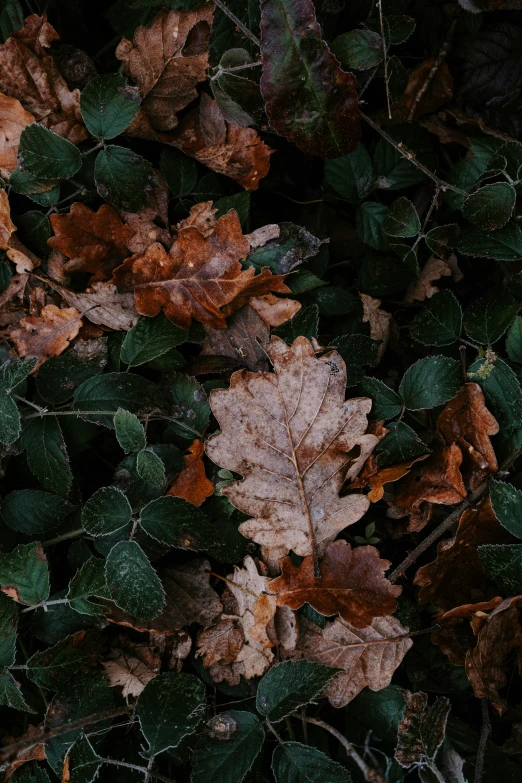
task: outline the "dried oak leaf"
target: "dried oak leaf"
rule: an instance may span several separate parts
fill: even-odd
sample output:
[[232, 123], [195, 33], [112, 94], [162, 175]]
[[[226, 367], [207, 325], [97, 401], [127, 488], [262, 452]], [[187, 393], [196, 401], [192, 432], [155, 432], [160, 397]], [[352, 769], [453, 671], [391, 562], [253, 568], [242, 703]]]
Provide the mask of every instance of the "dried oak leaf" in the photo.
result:
[[84, 317], [93, 323], [117, 331], [129, 331], [138, 319], [138, 313], [135, 307], [133, 293], [120, 293], [113, 283], [97, 281], [83, 293], [77, 293], [56, 285], [51, 286], [57, 290], [65, 301], [71, 306], [84, 313]]
[[471, 382], [465, 384], [454, 398], [450, 400], [438, 418], [436, 426], [448, 445], [455, 441], [462, 450], [464, 461], [464, 469], [465, 483], [472, 491], [476, 490], [478, 485], [488, 473], [495, 473], [498, 469], [497, 460], [489, 437], [499, 432], [499, 426], [495, 418], [486, 407], [484, 395], [480, 386], [476, 383]]
[[381, 300], [359, 292], [359, 295], [363, 308], [363, 322], [368, 322], [370, 326], [370, 335], [372, 339], [381, 341], [377, 353], [377, 363], [380, 361], [386, 350], [390, 335], [390, 330], [392, 315], [386, 311], [380, 309]]
[[21, 134], [24, 128], [28, 125], [34, 123], [35, 119], [32, 114], [26, 111], [17, 99], [0, 93], [0, 177], [7, 179], [16, 167], [18, 150]]
[[321, 577], [315, 577], [313, 558], [308, 555], [299, 566], [295, 566], [290, 558], [286, 556], [281, 565], [282, 575], [269, 582], [268, 589], [277, 596], [278, 606], [286, 605], [295, 611], [307, 602], [317, 611], [326, 616], [337, 614], [357, 628], [364, 628], [371, 624], [373, 618], [391, 615], [397, 608], [396, 598], [401, 592], [401, 588], [391, 584], [383, 575], [391, 563], [380, 558], [378, 550], [371, 546], [361, 546], [354, 549], [343, 539], [329, 544], [321, 561]]
[[225, 666], [234, 663], [245, 642], [245, 635], [240, 620], [237, 616], [223, 614], [215, 624], [199, 632], [197, 639], [198, 650], [195, 657], [203, 656], [203, 664], [207, 669], [214, 665]]
[[[123, 38], [116, 50], [116, 57], [124, 62], [124, 72], [137, 84], [142, 100], [142, 109], [152, 130], [167, 131], [178, 125], [177, 114], [197, 97], [196, 85], [206, 79], [210, 34], [213, 12], [213, 3], [206, 3], [193, 10], [187, 11], [161, 10], [150, 27], [141, 26], [136, 29], [133, 42]], [[144, 126], [144, 118], [138, 118], [134, 122], [135, 127]]]
[[9, 337], [14, 343], [20, 357], [34, 357], [38, 359], [35, 370], [51, 357], [61, 354], [69, 345], [70, 341], [76, 337], [82, 324], [80, 313], [74, 308], [68, 308], [60, 309], [54, 305], [47, 305], [42, 309], [40, 317], [31, 316], [21, 319], [19, 328], [10, 328]]
[[487, 581], [477, 550], [479, 545], [504, 543], [509, 540], [509, 535], [500, 524], [494, 515], [489, 497], [485, 497], [477, 507], [468, 509], [463, 512], [454, 538], [439, 543], [436, 560], [420, 568], [415, 576], [414, 583], [420, 587], [419, 602], [433, 604], [446, 611], [461, 605], [490, 600], [495, 594]]
[[180, 122], [176, 130], [170, 133], [159, 133], [158, 138], [165, 143], [173, 145], [214, 171], [232, 178], [247, 190], [257, 190], [260, 180], [268, 174], [272, 150], [261, 139], [255, 129], [241, 127], [225, 120], [216, 102], [203, 92], [198, 106], [190, 111]]
[[[16, 231], [16, 227], [11, 219], [10, 208], [7, 192], [4, 190], [0, 190], [0, 250], [7, 250], [11, 234]], [[24, 272], [30, 270], [17, 268], [17, 272]]]
[[452, 276], [452, 271], [447, 262], [440, 259], [435, 256], [431, 256], [421, 270], [417, 278], [409, 285], [404, 298], [404, 304], [411, 304], [417, 301], [423, 301], [427, 298], [430, 298], [440, 290], [432, 284], [434, 281], [439, 279], [443, 276]]
[[290, 347], [281, 338], [273, 337], [266, 349], [275, 373], [250, 373], [243, 370], [232, 374], [229, 390], [213, 390], [210, 399], [211, 408], [221, 427], [221, 432], [206, 442], [207, 455], [218, 465], [241, 474], [245, 478], [224, 488], [223, 492], [236, 507], [253, 517], [240, 525], [240, 533], [264, 546], [281, 548], [286, 555], [291, 550], [301, 556], [313, 555], [335, 538], [339, 531], [359, 520], [369, 506], [368, 498], [355, 494], [338, 497], [344, 482], [354, 477], [378, 441], [377, 437], [366, 432], [371, 401], [365, 397], [345, 401], [346, 367], [340, 355], [333, 350], [317, 358], [311, 343], [305, 337], [298, 337]]
[[269, 342], [269, 330], [254, 308], [249, 304], [244, 306], [230, 316], [228, 320], [226, 329], [217, 329], [206, 327], [206, 336], [200, 356], [220, 356], [227, 357], [245, 366], [253, 372], [268, 369], [268, 362], [264, 346]]
[[45, 15], [41, 16], [32, 15], [26, 18], [24, 27], [13, 34], [4, 44], [0, 45], [0, 91], [13, 98], [19, 100], [25, 110], [33, 115], [35, 120], [75, 144], [87, 138], [88, 134], [83, 122], [79, 107], [80, 90], [76, 89], [71, 91], [59, 70], [54, 58], [45, 51], [59, 36], [54, 29], [47, 21]]
[[248, 296], [273, 290], [284, 293], [290, 292], [283, 280], [283, 276], [274, 276], [267, 267], [256, 277], [254, 267], [243, 270], [239, 260], [247, 257], [249, 250], [248, 242], [242, 233], [238, 215], [233, 209], [216, 222], [212, 233], [205, 237], [197, 227], [180, 228], [177, 239], [168, 253], [160, 243], [152, 244], [143, 255], [133, 255], [114, 271], [114, 279], [117, 285], [126, 290], [134, 290], [136, 307], [139, 313], [151, 317], [155, 316], [163, 309], [167, 317], [180, 328], [189, 328], [192, 318], [214, 328], [226, 328], [226, 321], [220, 309], [231, 304], [235, 310], [242, 306], [241, 295]]
[[367, 687], [374, 691], [378, 691], [388, 686], [396, 669], [413, 643], [409, 637], [408, 632], [394, 616], [375, 618], [370, 626], [364, 629], [357, 629], [340, 619], [328, 623], [324, 629], [302, 617], [300, 636], [297, 650], [294, 657], [299, 657], [344, 670], [325, 688], [324, 693], [333, 707], [340, 708], [345, 706], [362, 690]]
[[104, 281], [109, 279], [113, 271], [129, 254], [128, 245], [134, 234], [133, 229], [123, 223], [116, 209], [110, 205], [104, 204], [95, 212], [80, 202], [75, 202], [68, 213], [51, 215], [50, 220], [55, 235], [47, 241], [50, 247], [61, 252], [70, 259], [64, 266], [65, 272], [79, 271], [92, 273], [94, 281]]
[[370, 490], [367, 495], [368, 499], [373, 503], [377, 502], [384, 497], [384, 484], [395, 482], [407, 475], [415, 463], [422, 461], [428, 458], [430, 454], [422, 455], [408, 462], [402, 463], [388, 467], [379, 468], [375, 455], [371, 454], [367, 460], [361, 472], [351, 485], [351, 489], [363, 488], [369, 484]]
[[281, 298], [277, 297], [272, 294], [267, 294], [263, 296], [254, 296], [250, 298], [249, 303], [250, 307], [254, 309], [265, 324], [269, 327], [276, 327], [280, 326], [299, 312], [302, 306], [300, 302], [287, 298]]
[[146, 684], [158, 674], [159, 672], [152, 669], [145, 663], [135, 656], [127, 654], [119, 650], [113, 650], [110, 660], [103, 661], [102, 663], [108, 682], [111, 687], [122, 687], [122, 696], [125, 698], [129, 696], [137, 697], [143, 690]]
[[205, 500], [213, 494], [214, 490], [214, 484], [207, 478], [203, 461], [204, 450], [204, 446], [201, 440], [196, 439], [188, 449], [188, 453], [184, 458], [184, 465], [182, 470], [177, 476], [166, 494], [183, 498], [195, 506], [199, 507]]
[[432, 705], [428, 707], [428, 695], [420, 691], [414, 693], [404, 690], [402, 691], [405, 701], [405, 708], [397, 730], [397, 746], [395, 752], [395, 758], [402, 767], [409, 767], [415, 764], [422, 764], [429, 760], [433, 760], [445, 737], [446, 726], [451, 707], [449, 699], [445, 697], [438, 697]]

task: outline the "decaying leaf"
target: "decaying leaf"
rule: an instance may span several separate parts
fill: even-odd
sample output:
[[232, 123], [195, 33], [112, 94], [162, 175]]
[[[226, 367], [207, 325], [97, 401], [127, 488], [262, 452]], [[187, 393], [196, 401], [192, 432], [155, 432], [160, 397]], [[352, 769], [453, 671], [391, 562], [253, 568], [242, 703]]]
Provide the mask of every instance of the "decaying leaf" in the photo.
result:
[[339, 539], [328, 546], [321, 561], [321, 578], [314, 577], [314, 565], [312, 556], [307, 557], [296, 567], [288, 556], [281, 563], [282, 575], [270, 581], [269, 590], [277, 595], [277, 605], [285, 605], [295, 610], [307, 602], [317, 611], [326, 616], [338, 614], [357, 629], [365, 628], [370, 625], [374, 617], [383, 617], [393, 613], [397, 605], [396, 599], [402, 588], [392, 585], [383, 575], [391, 563], [381, 559], [376, 548], [371, 546], [360, 546], [353, 550], [347, 542]]
[[129, 696], [137, 697], [142, 691], [147, 683], [156, 676], [159, 672], [153, 670], [145, 663], [138, 658], [121, 651], [113, 649], [111, 652], [111, 659], [103, 661], [102, 663], [108, 682], [111, 687], [122, 687], [122, 696], [125, 698]]
[[502, 598], [497, 596], [490, 600], [473, 604], [466, 604], [437, 615], [437, 623], [440, 628], [431, 634], [431, 641], [436, 644], [455, 666], [464, 666], [467, 651], [473, 647], [475, 643], [473, 629], [478, 630], [483, 624], [485, 618], [490, 610], [502, 603]]
[[[425, 114], [432, 114], [453, 99], [453, 79], [446, 60], [436, 66], [435, 74], [429, 83], [428, 87], [416, 105], [414, 114], [415, 118]], [[435, 62], [434, 58], [429, 58], [420, 64], [410, 75], [402, 101], [403, 105], [410, 111], [413, 107], [417, 94], [427, 80]]]
[[452, 276], [452, 271], [448, 264], [435, 256], [431, 256], [421, 270], [416, 280], [411, 283], [406, 292], [404, 299], [404, 304], [411, 304], [417, 301], [423, 302], [426, 298], [430, 298], [440, 290], [432, 283], [444, 276]]
[[18, 150], [21, 134], [24, 128], [35, 121], [33, 115], [26, 111], [17, 99], [0, 93], [0, 177], [7, 179], [16, 167]]
[[152, 244], [144, 255], [132, 255], [115, 272], [114, 278], [117, 284], [126, 290], [134, 290], [136, 306], [139, 313], [151, 317], [156, 315], [163, 309], [168, 318], [181, 328], [189, 328], [192, 318], [212, 327], [223, 328], [227, 325], [221, 308], [234, 302], [234, 310], [242, 306], [241, 295], [246, 298], [273, 290], [284, 293], [289, 291], [281, 276], [273, 276], [267, 268], [256, 277], [254, 268], [243, 270], [239, 261], [247, 257], [249, 250], [248, 242], [242, 233], [238, 215], [233, 209], [217, 221], [211, 234], [206, 237], [195, 227], [180, 228], [177, 239], [168, 253], [160, 243]]
[[195, 622], [205, 626], [209, 625], [214, 619], [222, 611], [223, 607], [218, 595], [209, 583], [211, 567], [209, 561], [202, 559], [196, 559], [174, 569], [170, 569], [165, 572], [163, 582], [166, 594], [166, 607], [164, 611], [171, 628], [178, 630]]
[[114, 283], [98, 281], [93, 283], [84, 293], [76, 293], [62, 287], [53, 286], [68, 304], [83, 313], [85, 318], [95, 324], [116, 330], [129, 331], [139, 318], [132, 293], [119, 293]]
[[[37, 742], [37, 743], [22, 751], [17, 754], [16, 758], [8, 767], [4, 772], [5, 780], [9, 779], [16, 769], [31, 761], [46, 761], [45, 746], [44, 742]], [[30, 740], [32, 736], [40, 733], [40, 727], [29, 725], [25, 733], [16, 739], [10, 736], [4, 736], [3, 741], [5, 745], [26, 740]]]
[[183, 498], [198, 507], [209, 497], [214, 493], [214, 484], [207, 478], [203, 461], [204, 450], [204, 446], [201, 440], [196, 439], [188, 449], [188, 453], [184, 459], [184, 466], [182, 470], [175, 479], [168, 491], [167, 494]]
[[[11, 234], [17, 229], [11, 219], [9, 202], [7, 192], [4, 190], [0, 190], [0, 250], [7, 250]], [[28, 270], [16, 270], [19, 272], [28, 271]]]
[[377, 692], [389, 684], [396, 669], [413, 643], [408, 636], [408, 632], [394, 616], [374, 619], [371, 625], [364, 629], [357, 629], [340, 619], [328, 623], [324, 629], [303, 618], [296, 656], [345, 670], [326, 687], [324, 692], [333, 706], [338, 708], [345, 707], [365, 686]]
[[366, 432], [370, 400], [361, 398], [345, 401], [346, 367], [340, 355], [332, 351], [318, 358], [307, 338], [298, 337], [290, 348], [281, 338], [274, 337], [266, 349], [274, 368], [274, 374], [240, 371], [233, 374], [229, 390], [214, 390], [209, 401], [221, 428], [221, 432], [206, 443], [207, 454], [216, 464], [243, 475], [243, 480], [225, 487], [223, 492], [237, 508], [253, 517], [239, 526], [242, 534], [265, 546], [279, 547], [303, 556], [318, 554], [344, 528], [360, 519], [370, 504], [363, 495], [350, 494], [341, 498], [339, 493], [344, 481], [353, 479], [378, 441], [377, 437]]
[[9, 328], [9, 337], [14, 343], [20, 357], [37, 357], [36, 369], [52, 356], [56, 356], [63, 352], [69, 345], [70, 341], [76, 337], [82, 324], [81, 315], [75, 308], [68, 308], [60, 309], [54, 305], [46, 305], [42, 310], [40, 316], [31, 316], [21, 319], [19, 327]]
[[292, 299], [275, 297], [273, 294], [268, 294], [258, 297], [251, 297], [249, 303], [268, 327], [278, 327], [294, 316], [302, 307], [301, 303]]
[[384, 484], [395, 482], [407, 475], [415, 463], [426, 459], [429, 455], [422, 455], [413, 460], [388, 467], [379, 468], [375, 455], [371, 454], [367, 460], [361, 472], [351, 485], [352, 489], [363, 488], [368, 485], [370, 490], [367, 495], [368, 499], [373, 503], [377, 502], [384, 497]]
[[222, 614], [217, 623], [200, 631], [197, 638], [198, 650], [195, 657], [203, 656], [203, 664], [206, 668], [210, 668], [216, 664], [220, 667], [226, 666], [235, 662], [239, 653], [245, 642], [245, 635], [239, 617], [231, 615]]
[[266, 325], [251, 305], [247, 304], [231, 315], [228, 320], [226, 329], [205, 328], [206, 338], [203, 344], [200, 356], [223, 356], [229, 358], [253, 371], [264, 370], [268, 369], [268, 362], [264, 347], [269, 342], [269, 331]]
[[384, 310], [380, 309], [381, 300], [372, 297], [362, 293], [359, 294], [363, 307], [363, 322], [368, 322], [370, 326], [370, 335], [372, 339], [381, 341], [377, 351], [378, 362], [382, 359], [388, 344], [390, 333], [390, 326], [392, 315]]
[[432, 761], [445, 738], [446, 726], [450, 710], [450, 700], [444, 697], [436, 698], [433, 704], [428, 707], [428, 695], [420, 691], [414, 693], [402, 690], [406, 703], [403, 715], [398, 727], [397, 736], [397, 745], [395, 753], [395, 758], [402, 767], [409, 767], [415, 764], [423, 764], [427, 761]]

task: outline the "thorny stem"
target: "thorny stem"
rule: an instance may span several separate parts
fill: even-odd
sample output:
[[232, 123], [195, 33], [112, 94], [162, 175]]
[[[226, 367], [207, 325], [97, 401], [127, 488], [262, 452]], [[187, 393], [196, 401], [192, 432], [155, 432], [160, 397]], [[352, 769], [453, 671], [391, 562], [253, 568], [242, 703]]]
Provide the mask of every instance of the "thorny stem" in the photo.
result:
[[152, 777], [165, 783], [174, 783], [173, 779], [151, 771], [149, 767], [150, 767], [154, 760], [154, 756], [149, 762], [148, 767], [144, 767], [125, 762], [119, 760], [104, 758], [100, 758], [100, 763], [122, 767], [138, 771], [146, 776], [144, 783], [147, 783], [148, 779]]
[[47, 409], [40, 406], [18, 395], [14, 394], [13, 393], [12, 397], [17, 400], [29, 406], [38, 411], [40, 416], [44, 413], [47, 413]]
[[419, 104], [446, 58], [453, 40], [457, 22], [457, 16], [452, 22], [447, 37], [442, 46], [432, 66], [423, 83], [419, 89], [415, 97], [408, 116], [408, 121], [413, 121], [416, 110]]
[[332, 734], [343, 746], [348, 756], [352, 758], [363, 774], [366, 781], [373, 781], [376, 783], [384, 783], [384, 779], [379, 771], [371, 768], [358, 753], [350, 742], [336, 729], [324, 721], [309, 717], [305, 717], [306, 722], [320, 727]]
[[51, 539], [47, 541], [42, 542], [42, 546], [46, 547], [54, 545], [63, 541], [78, 537], [86, 532], [83, 527], [62, 534]]
[[251, 40], [260, 48], [261, 46], [261, 42], [238, 18], [221, 0], [215, 0], [215, 4], [222, 12], [226, 14], [241, 31], [245, 35]]
[[406, 159], [413, 165], [424, 173], [444, 191], [449, 190], [463, 196], [468, 196], [468, 193], [445, 181], [440, 178], [432, 172], [428, 168], [418, 161], [414, 153], [407, 149], [403, 144], [398, 142], [378, 125], [372, 119], [362, 112], [360, 114], [362, 118]]
[[[45, 416], [64, 416], [68, 415], [81, 416], [94, 415], [114, 416], [115, 411], [93, 410], [55, 410], [51, 411], [41, 408], [38, 412], [24, 417], [24, 421]], [[190, 432], [200, 439], [202, 437], [202, 433], [186, 424], [175, 417], [162, 415], [155, 417], [148, 414], [144, 414], [140, 417], [150, 421], [154, 420], [169, 421]], [[137, 414], [139, 419], [141, 414]]]
[[492, 730], [487, 699], [481, 699], [482, 715], [483, 720], [476, 760], [474, 783], [481, 783], [483, 773], [484, 759], [488, 738]]
[[383, 53], [384, 75], [385, 89], [388, 115], [389, 119], [392, 119], [392, 114], [391, 109], [389, 87], [388, 63], [387, 56], [387, 48], [384, 30], [384, 24], [382, 8], [382, 0], [378, 0], [377, 4], [379, 12], [379, 18], [382, 42]]

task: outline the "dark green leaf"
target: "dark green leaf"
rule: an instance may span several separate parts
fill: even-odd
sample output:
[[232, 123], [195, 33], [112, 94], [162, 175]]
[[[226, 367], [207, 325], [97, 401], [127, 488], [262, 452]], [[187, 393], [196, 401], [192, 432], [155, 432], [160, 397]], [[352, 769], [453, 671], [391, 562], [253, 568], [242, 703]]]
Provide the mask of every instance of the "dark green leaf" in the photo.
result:
[[342, 157], [325, 161], [325, 181], [339, 193], [342, 197], [355, 204], [360, 203], [371, 190], [373, 178], [372, 161], [365, 147], [360, 143], [356, 150]]
[[16, 641], [18, 618], [18, 609], [16, 603], [2, 592], [0, 592], [0, 666], [11, 667], [15, 661]]
[[4, 42], [16, 31], [23, 27], [24, 23], [24, 12], [18, 0], [5, 0], [0, 6], [0, 31], [1, 41]]
[[19, 159], [22, 170], [31, 174], [38, 179], [47, 180], [67, 179], [73, 176], [81, 166], [81, 159], [80, 152], [75, 145], [41, 125], [32, 124], [24, 128], [20, 138]]
[[273, 754], [272, 767], [276, 783], [352, 783], [351, 775], [345, 768], [314, 747], [301, 744], [297, 742], [287, 742], [277, 746]]
[[271, 722], [276, 722], [296, 711], [299, 707], [312, 701], [319, 696], [328, 683], [338, 674], [339, 670], [306, 660], [287, 661], [270, 669], [262, 678], [259, 684], [256, 697], [256, 706], [259, 713], [267, 718]]
[[160, 458], [153, 451], [144, 449], [137, 454], [136, 468], [139, 476], [146, 482], [158, 487], [162, 487], [165, 482], [165, 467]]
[[119, 407], [114, 417], [115, 434], [119, 444], [126, 454], [140, 451], [146, 447], [146, 437], [144, 428], [138, 418], [132, 413]]
[[64, 402], [71, 398], [75, 389], [88, 379], [100, 374], [103, 370], [107, 363], [107, 342], [104, 338], [97, 340], [89, 340], [88, 345], [88, 350], [85, 350], [85, 343], [80, 341], [59, 356], [52, 357], [39, 369], [36, 380], [38, 391], [47, 402], [59, 404]]
[[10, 553], [0, 554], [0, 585], [3, 591], [18, 602], [32, 606], [44, 601], [48, 598], [50, 590], [49, 573], [47, 561], [41, 545], [37, 542], [25, 545], [20, 545]]
[[452, 291], [445, 290], [437, 293], [427, 300], [423, 308], [412, 321], [410, 327], [412, 338], [423, 345], [438, 346], [450, 345], [455, 342], [461, 334], [462, 326], [462, 310], [458, 301]]
[[49, 491], [65, 497], [68, 493], [73, 479], [66, 447], [63, 437], [58, 418], [53, 416], [45, 416], [28, 421], [24, 428], [21, 442], [26, 451], [28, 466], [44, 488]]
[[511, 325], [508, 330], [506, 342], [506, 350], [511, 361], [522, 363], [522, 317], [517, 316]]
[[458, 361], [442, 356], [431, 356], [418, 361], [407, 370], [400, 384], [399, 391], [406, 407], [411, 410], [418, 410], [435, 407], [443, 404], [456, 395], [462, 384], [461, 366]]
[[500, 425], [501, 431], [504, 427], [509, 432], [519, 427], [522, 422], [522, 390], [516, 375], [502, 359], [497, 357], [492, 361], [485, 359], [479, 359], [470, 366], [468, 372], [468, 378], [480, 385], [485, 394], [487, 405], [492, 411]]
[[167, 495], [152, 501], [142, 509], [140, 517], [140, 524], [143, 530], [154, 539], [169, 546], [199, 551], [205, 551], [214, 554], [221, 551], [219, 529], [209, 519], [205, 512], [182, 498]]
[[415, 256], [411, 253], [403, 260], [392, 256], [379, 253], [368, 253], [363, 260], [357, 280], [358, 287], [362, 292], [372, 296], [381, 297], [405, 289], [418, 276], [418, 266]]
[[389, 245], [388, 239], [384, 231], [384, 221], [389, 211], [388, 206], [372, 201], [365, 201], [362, 205], [357, 208], [356, 217], [357, 230], [362, 241], [377, 250], [389, 250]]
[[309, 338], [318, 336], [319, 318], [319, 308], [315, 305], [311, 305], [303, 308], [288, 321], [276, 330], [273, 333], [282, 338], [287, 344], [291, 345], [299, 335]]
[[60, 525], [72, 511], [74, 507], [60, 496], [37, 490], [15, 490], [5, 497], [0, 507], [0, 514], [8, 526], [27, 535], [37, 535], [47, 532]]
[[14, 192], [22, 195], [26, 195], [41, 206], [48, 207], [54, 206], [59, 199], [60, 193], [60, 183], [47, 180], [39, 180], [28, 172], [15, 169], [10, 176], [9, 184]]
[[17, 406], [10, 396], [6, 393], [3, 383], [0, 386], [0, 443], [7, 446], [16, 441], [20, 435], [21, 431], [21, 421], [19, 412]]
[[94, 658], [99, 647], [99, 637], [91, 632], [81, 631], [59, 642], [52, 647], [32, 655], [27, 662], [27, 677], [39, 687], [54, 690], [60, 690], [66, 686], [75, 674], [90, 661]]
[[457, 245], [460, 234], [460, 227], [456, 224], [449, 224], [438, 226], [432, 229], [426, 234], [425, 239], [426, 243], [430, 250], [438, 256], [444, 258], [447, 256], [448, 250], [453, 248]]
[[503, 527], [518, 538], [522, 538], [522, 492], [510, 484], [492, 479], [490, 482], [490, 496], [491, 502], [495, 515]]
[[[33, 710], [27, 705], [21, 692], [15, 680], [7, 668], [0, 668], [0, 705], [7, 706], [20, 711], [33, 712]], [[25, 783], [36, 783], [39, 778], [31, 777], [27, 777]], [[43, 780], [48, 783], [49, 779], [46, 775]], [[14, 774], [11, 779], [14, 783], [15, 779]], [[29, 765], [24, 765], [23, 770]], [[16, 779], [21, 780], [20, 775]]]
[[132, 510], [128, 500], [121, 490], [115, 487], [102, 487], [92, 495], [83, 508], [82, 513], [82, 525], [89, 534], [96, 536], [110, 534], [128, 525], [132, 516]]
[[378, 349], [381, 342], [361, 334], [353, 334], [351, 335], [341, 335], [335, 338], [335, 347], [346, 363], [347, 373], [347, 386], [353, 386], [358, 384], [362, 380], [363, 374], [363, 365], [376, 365], [378, 357]]
[[133, 412], [141, 412], [145, 413], [156, 408], [157, 394], [156, 386], [141, 376], [129, 373], [110, 373], [90, 378], [82, 383], [74, 392], [75, 408], [79, 411], [102, 412], [102, 414], [84, 413], [83, 418], [113, 429], [114, 423], [114, 414], [120, 407]]
[[82, 734], [73, 744], [69, 749], [67, 755], [68, 767], [67, 765], [68, 774], [67, 783], [92, 783], [97, 776], [101, 764], [101, 760], [94, 751], [91, 744], [86, 736]]
[[400, 197], [390, 206], [389, 210], [386, 214], [383, 223], [383, 229], [386, 234], [393, 237], [414, 237], [420, 232], [421, 226], [420, 221], [414, 206], [406, 197]]
[[191, 441], [195, 438], [201, 438], [204, 431], [208, 425], [210, 414], [210, 409], [205, 391], [195, 378], [185, 375], [175, 374], [171, 389], [171, 393], [173, 404], [171, 415], [175, 420], [171, 425], [178, 436]]
[[101, 615], [103, 611], [99, 605], [89, 599], [93, 597], [109, 598], [105, 578], [104, 561], [94, 557], [90, 557], [82, 566], [71, 581], [68, 589], [67, 598], [72, 608], [78, 613], [93, 616]]
[[107, 74], [94, 77], [82, 91], [80, 99], [80, 108], [86, 127], [93, 136], [107, 140], [116, 137], [128, 127], [139, 111], [140, 105], [140, 97], [137, 89], [129, 86], [125, 77], [118, 74]]
[[159, 578], [140, 546], [133, 541], [121, 541], [112, 548], [107, 558], [105, 574], [110, 598], [122, 609], [138, 619], [152, 619], [160, 613], [165, 603], [165, 594]]
[[260, 752], [265, 738], [265, 732], [257, 717], [251, 712], [232, 711], [220, 713], [210, 720], [207, 726], [207, 733], [200, 738], [194, 752], [192, 779], [198, 783], [240, 783]]
[[403, 422], [392, 422], [387, 425], [388, 432], [382, 440], [378, 443], [377, 450], [379, 454], [378, 462], [381, 467], [409, 461], [429, 452], [429, 448], [410, 427]]
[[490, 345], [495, 342], [504, 334], [515, 318], [518, 308], [517, 302], [507, 293], [501, 292], [481, 297], [473, 302], [466, 310], [464, 317], [464, 327], [469, 337], [477, 342]]
[[197, 180], [198, 174], [197, 165], [195, 161], [174, 148], [165, 148], [161, 155], [160, 168], [169, 188], [174, 195], [181, 198], [192, 193]]
[[154, 171], [150, 163], [141, 156], [126, 148], [114, 145], [109, 145], [98, 153], [95, 165], [95, 178], [97, 190], [101, 197], [110, 202], [120, 209], [133, 212], [139, 210], [146, 202], [148, 193], [152, 190], [155, 183]]
[[487, 544], [478, 547], [478, 553], [486, 574], [495, 584], [499, 590], [507, 596], [518, 596], [522, 590], [522, 544], [502, 545], [493, 545]]
[[522, 258], [522, 229], [514, 222], [510, 222], [502, 229], [493, 233], [476, 228], [464, 231], [459, 240], [457, 248], [462, 254], [478, 257], [482, 257], [504, 261], [512, 261]]
[[387, 420], [399, 415], [403, 407], [402, 400], [398, 394], [377, 378], [371, 377], [364, 377], [359, 384], [359, 388], [361, 395], [370, 397], [373, 403], [370, 416], [374, 420]]
[[516, 197], [516, 191], [512, 186], [505, 182], [485, 185], [466, 199], [462, 210], [464, 217], [474, 225], [485, 231], [492, 231], [502, 228], [510, 219], [514, 208]]
[[364, 29], [360, 29], [344, 33], [335, 38], [332, 44], [331, 48], [333, 52], [340, 61], [344, 69], [349, 70], [358, 70], [362, 71], [376, 67], [383, 61], [383, 42], [381, 36], [370, 30]]

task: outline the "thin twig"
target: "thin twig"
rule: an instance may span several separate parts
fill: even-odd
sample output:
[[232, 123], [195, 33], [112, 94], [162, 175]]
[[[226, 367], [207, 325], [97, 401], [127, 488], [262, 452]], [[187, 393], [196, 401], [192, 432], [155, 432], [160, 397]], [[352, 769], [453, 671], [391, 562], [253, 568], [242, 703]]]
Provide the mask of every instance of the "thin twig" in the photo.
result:
[[437, 204], [441, 189], [438, 185], [436, 185], [434, 195], [431, 203], [427, 211], [421, 230], [412, 247], [412, 251], [414, 251], [423, 237], [425, 236], [426, 229], [432, 214]]
[[[68, 532], [55, 537], [49, 540], [42, 542], [42, 547], [48, 547], [62, 542], [63, 541], [78, 537], [87, 531], [82, 527]], [[51, 602], [47, 602], [48, 605]]]
[[483, 773], [484, 759], [488, 738], [491, 732], [491, 725], [489, 713], [488, 703], [487, 699], [481, 699], [482, 715], [482, 726], [476, 760], [474, 783], [481, 783]]
[[222, 12], [226, 14], [241, 31], [245, 35], [251, 40], [259, 47], [261, 47], [261, 42], [238, 18], [221, 0], [215, 0], [215, 4]]
[[379, 12], [379, 18], [382, 41], [383, 55], [385, 89], [388, 114], [389, 119], [392, 119], [391, 105], [390, 100], [388, 66], [386, 40], [384, 30], [384, 24], [382, 8], [382, 0], [378, 0], [377, 4]]
[[447, 37], [442, 46], [426, 78], [416, 94], [408, 116], [408, 121], [412, 121], [414, 117], [417, 108], [419, 104], [429, 87], [447, 56], [454, 36], [457, 22], [457, 16], [452, 22]]
[[[174, 783], [174, 780], [155, 772], [151, 772], [148, 767], [144, 767], [113, 759], [101, 758], [100, 760], [103, 764], [107, 764], [131, 769], [139, 772], [147, 776], [144, 783], [146, 783], [148, 777], [152, 777], [165, 783]], [[153, 756], [152, 761], [153, 763], [154, 758]]]
[[30, 606], [22, 610], [21, 613], [25, 613], [43, 608], [46, 610], [46, 607], [54, 605], [67, 604], [69, 603], [69, 599], [65, 598], [60, 599], [56, 599], [48, 601], [43, 601], [35, 605]]
[[384, 779], [379, 771], [371, 768], [358, 753], [350, 742], [336, 729], [324, 721], [313, 718], [306, 717], [306, 722], [320, 727], [332, 734], [343, 746], [348, 756], [352, 758], [363, 774], [366, 781], [373, 781], [376, 783], [384, 783]]
[[282, 745], [284, 744], [282, 738], [269, 720], [268, 718], [265, 718], [266, 725], [276, 738], [279, 744]]
[[155, 775], [152, 770], [153, 770], [153, 768], [155, 757], [151, 756], [148, 763], [145, 774], [145, 778], [144, 783], [149, 783], [151, 777], [155, 777]]
[[464, 196], [468, 196], [468, 193], [445, 181], [440, 178], [432, 172], [428, 168], [418, 161], [414, 153], [406, 148], [403, 144], [398, 142], [378, 125], [372, 119], [362, 112], [360, 112], [360, 116], [366, 122], [387, 141], [407, 160], [424, 173], [428, 177], [439, 186], [442, 191], [450, 190]]

